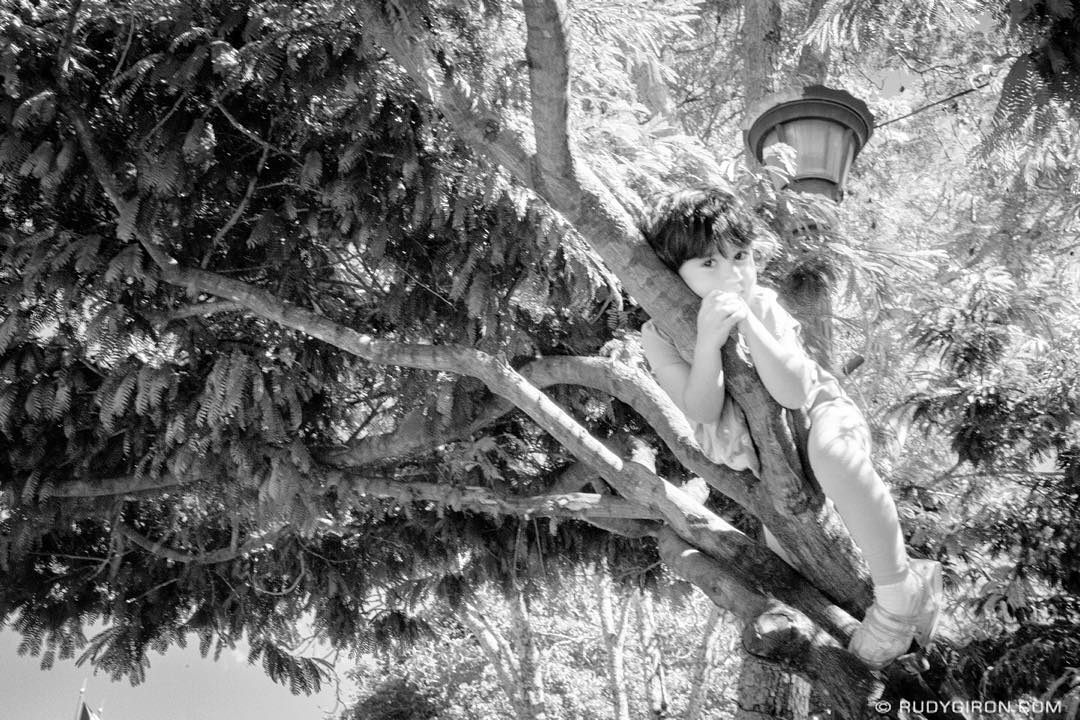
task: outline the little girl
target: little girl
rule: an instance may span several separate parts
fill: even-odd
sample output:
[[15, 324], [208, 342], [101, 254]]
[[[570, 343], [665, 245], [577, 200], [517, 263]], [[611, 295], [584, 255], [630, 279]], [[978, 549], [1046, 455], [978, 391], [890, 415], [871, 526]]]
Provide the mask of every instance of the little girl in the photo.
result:
[[[894, 501], [870, 462], [870, 432], [862, 415], [835, 378], [807, 357], [799, 341], [799, 323], [778, 304], [776, 292], [756, 285], [755, 239], [768, 250], [775, 247], [775, 238], [731, 194], [716, 188], [676, 192], [660, 204], [644, 234], [657, 255], [702, 299], [697, 316], [697, 335], [692, 355], [684, 356], [653, 319], [642, 325], [642, 345], [656, 380], [686, 416], [704, 453], [716, 463], [761, 473], [743, 410], [725, 393], [721, 351], [732, 330], [739, 330], [740, 350], [755, 367], [766, 389], [783, 407], [806, 410], [811, 422], [807, 454], [816, 478], [836, 508], [868, 565], [874, 585], [875, 600], [849, 643], [849, 649], [874, 669], [881, 669], [906, 652], [913, 638], [925, 647], [933, 638], [940, 613], [942, 590], [940, 562], [908, 559]], [[776, 543], [766, 529], [771, 548]]]

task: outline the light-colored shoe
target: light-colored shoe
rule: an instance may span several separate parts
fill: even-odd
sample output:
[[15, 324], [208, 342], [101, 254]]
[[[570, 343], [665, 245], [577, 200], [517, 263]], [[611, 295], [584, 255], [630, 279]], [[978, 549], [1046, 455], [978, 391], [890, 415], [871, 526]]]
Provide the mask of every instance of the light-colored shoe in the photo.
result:
[[915, 611], [909, 615], [900, 615], [884, 609], [876, 602], [868, 609], [862, 622], [851, 638], [848, 649], [873, 669], [882, 669], [898, 657], [906, 653], [912, 641], [916, 640], [923, 648], [929, 647], [936, 635], [940, 619], [943, 593], [941, 564], [935, 561], [917, 559], [909, 561], [909, 567], [919, 580], [919, 595]]

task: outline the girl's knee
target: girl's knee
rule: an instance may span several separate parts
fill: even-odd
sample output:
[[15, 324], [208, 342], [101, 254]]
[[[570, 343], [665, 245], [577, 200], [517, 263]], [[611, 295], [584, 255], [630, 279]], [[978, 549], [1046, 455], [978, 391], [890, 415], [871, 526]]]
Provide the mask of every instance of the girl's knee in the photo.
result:
[[807, 445], [808, 458], [812, 467], [817, 475], [846, 475], [863, 471], [864, 467], [870, 465], [869, 445], [858, 431], [833, 431], [824, 433], [811, 433]]

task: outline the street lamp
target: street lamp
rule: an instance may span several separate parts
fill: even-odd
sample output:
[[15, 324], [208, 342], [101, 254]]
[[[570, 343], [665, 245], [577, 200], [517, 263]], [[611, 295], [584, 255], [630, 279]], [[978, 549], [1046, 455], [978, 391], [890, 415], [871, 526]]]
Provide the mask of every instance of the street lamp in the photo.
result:
[[765, 97], [751, 108], [744, 126], [744, 138], [750, 155], [760, 164], [783, 167], [775, 154], [766, 159], [765, 152], [770, 145], [783, 142], [795, 150], [796, 167], [788, 178], [782, 173], [773, 173], [774, 185], [779, 189], [788, 188], [799, 191], [819, 193], [837, 201], [842, 200], [846, 176], [852, 162], [872, 134], [874, 120], [865, 103], [844, 91], [816, 85], [779, 92]]

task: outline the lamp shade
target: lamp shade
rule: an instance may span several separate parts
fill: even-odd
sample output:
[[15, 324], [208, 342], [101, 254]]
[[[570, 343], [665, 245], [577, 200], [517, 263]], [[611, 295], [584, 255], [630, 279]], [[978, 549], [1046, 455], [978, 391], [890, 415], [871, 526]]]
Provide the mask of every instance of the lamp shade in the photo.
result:
[[778, 157], [766, 157], [766, 148], [778, 142], [791, 146], [795, 152], [795, 171], [788, 177], [774, 174], [774, 182], [780, 190], [786, 187], [796, 190], [824, 194], [835, 200], [842, 199], [847, 173], [854, 159], [872, 134], [874, 118], [864, 102], [843, 91], [816, 85], [769, 95], [753, 106], [748, 114], [744, 134], [748, 152], [759, 163], [781, 167]]

